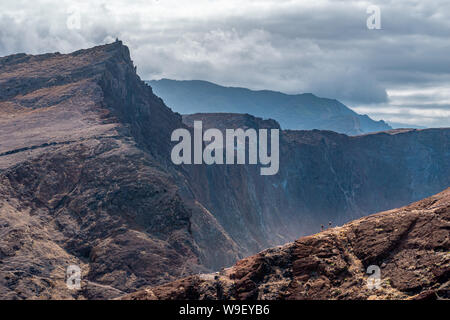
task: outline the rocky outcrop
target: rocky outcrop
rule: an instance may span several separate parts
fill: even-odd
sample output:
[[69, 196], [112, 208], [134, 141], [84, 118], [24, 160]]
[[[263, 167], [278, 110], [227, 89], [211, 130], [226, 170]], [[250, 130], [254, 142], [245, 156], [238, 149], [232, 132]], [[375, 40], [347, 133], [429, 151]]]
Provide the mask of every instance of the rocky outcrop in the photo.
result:
[[[444, 192], [402, 208], [379, 213], [352, 222], [340, 227], [332, 228], [314, 235], [301, 238], [293, 243], [267, 250], [240, 261], [234, 266], [213, 274], [205, 274], [193, 276], [160, 286], [146, 289], [122, 297], [122, 299], [165, 299], [222, 299], [227, 300], [270, 299], [437, 299], [450, 297], [450, 188]], [[376, 266], [381, 269], [379, 287], [368, 287], [370, 275], [366, 272], [369, 266]]]
[[[181, 117], [167, 108], [137, 76], [127, 49], [120, 41], [112, 44], [79, 51], [67, 55], [51, 54], [38, 56], [16, 55], [0, 59], [0, 225], [0, 297], [5, 299], [34, 298], [110, 297], [145, 285], [156, 284], [220, 265], [231, 264], [240, 255], [237, 246], [210, 214], [189, 195], [187, 186], [175, 171], [170, 161], [170, 134], [174, 128], [182, 127]], [[82, 292], [69, 291], [65, 284], [65, 269], [71, 264], [81, 266], [85, 285]]]

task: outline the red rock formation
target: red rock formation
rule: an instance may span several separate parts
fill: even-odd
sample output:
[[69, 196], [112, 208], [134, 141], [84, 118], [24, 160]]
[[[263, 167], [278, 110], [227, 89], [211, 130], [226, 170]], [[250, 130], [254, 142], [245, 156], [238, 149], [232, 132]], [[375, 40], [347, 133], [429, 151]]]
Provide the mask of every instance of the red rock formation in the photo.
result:
[[[184, 126], [181, 116], [171, 111], [136, 74], [128, 48], [117, 42], [64, 55], [55, 53], [36, 56], [21, 54], [0, 58], [0, 297], [5, 299], [26, 298], [110, 298], [144, 287], [168, 282], [190, 274], [215, 270], [231, 265], [238, 259], [273, 245], [284, 243], [317, 229], [331, 220], [336, 224], [374, 211], [403, 204], [448, 186], [450, 177], [449, 129], [415, 131], [393, 134], [383, 133], [352, 138], [327, 131], [284, 131], [282, 135], [282, 153], [280, 174], [262, 179], [256, 166], [174, 166], [170, 160], [172, 130]], [[250, 116], [227, 115], [222, 119], [216, 117], [216, 125], [277, 126], [275, 120], [266, 121]], [[65, 269], [72, 264], [80, 265], [84, 281], [81, 291], [69, 291], [65, 284]]]
[[[189, 181], [196, 198], [211, 211], [230, 236], [241, 246], [244, 254], [250, 255], [265, 248], [295, 240], [300, 236], [318, 232], [331, 221], [336, 226], [369, 214], [405, 205], [441, 191], [450, 185], [450, 129], [428, 129], [424, 130], [396, 130], [368, 135], [351, 137], [329, 131], [301, 131], [283, 130], [280, 134], [280, 170], [277, 175], [262, 177], [255, 166], [213, 166], [205, 168], [198, 166], [188, 168]], [[182, 117], [186, 125], [192, 125], [194, 120], [202, 120], [204, 130], [211, 127], [221, 129], [230, 128], [279, 128], [278, 122], [241, 114], [195, 114]]]

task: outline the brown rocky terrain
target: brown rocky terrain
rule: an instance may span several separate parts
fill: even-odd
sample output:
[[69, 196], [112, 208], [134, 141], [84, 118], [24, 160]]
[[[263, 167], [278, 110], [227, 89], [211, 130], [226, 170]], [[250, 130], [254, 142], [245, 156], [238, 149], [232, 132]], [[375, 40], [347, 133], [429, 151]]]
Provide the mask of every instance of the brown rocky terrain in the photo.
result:
[[[192, 188], [200, 202], [212, 212], [227, 232], [240, 244], [244, 244], [244, 254], [248, 255], [266, 248], [292, 241], [300, 236], [320, 231], [321, 225], [326, 225], [331, 221], [333, 225], [339, 225], [372, 213], [402, 206], [440, 192], [450, 185], [450, 129], [412, 130], [395, 130], [358, 136], [349, 136], [329, 131], [304, 131], [282, 130], [280, 134], [280, 169], [278, 174], [273, 176], [261, 176], [255, 166], [241, 166], [227, 167], [213, 166], [205, 168], [197, 167], [190, 171], [189, 181], [194, 181]], [[210, 127], [222, 129], [229, 128], [280, 128], [277, 122], [240, 114], [216, 114], [183, 115], [184, 124], [191, 126], [194, 120], [201, 120], [205, 130]]]
[[[331, 228], [317, 234], [301, 238], [294, 242], [280, 247], [269, 249], [240, 261], [234, 266], [213, 274], [204, 274], [192, 276], [159, 286], [145, 289], [122, 297], [122, 299], [223, 299], [227, 300], [272, 299], [433, 299], [450, 298], [450, 188], [443, 192], [405, 207], [375, 214], [352, 222], [340, 227]], [[376, 265], [380, 267], [381, 282], [379, 288], [367, 288], [368, 275], [366, 271], [369, 265]]]
[[[314, 233], [330, 220], [336, 225], [378, 211], [400, 206], [436, 193], [450, 185], [450, 129], [436, 129], [381, 133], [352, 137], [328, 131], [283, 131], [281, 135], [281, 161], [279, 175], [262, 177], [257, 166], [175, 166], [170, 162], [171, 134], [174, 129], [189, 126], [189, 119], [171, 111], [137, 75], [128, 48], [119, 42], [66, 54], [57, 53], [38, 55], [19, 54], [0, 58], [0, 299], [111, 298], [135, 291], [140, 288], [162, 284], [199, 272], [205, 273], [231, 265], [241, 258], [275, 245], [287, 243], [303, 235]], [[206, 126], [279, 127], [277, 122], [246, 115], [229, 114], [225, 116], [203, 116]], [[66, 267], [73, 264], [82, 268], [83, 283], [81, 292], [68, 290], [65, 284]]]
[[[0, 59], [0, 297], [4, 299], [33, 298], [109, 297], [130, 289], [171, 280], [214, 265], [211, 260], [221, 265], [233, 262], [239, 255], [235, 244], [207, 211], [186, 196], [182, 199], [180, 195], [183, 185], [169, 166], [167, 156], [170, 152], [170, 135], [172, 130], [182, 126], [181, 117], [170, 111], [136, 75], [128, 50], [120, 41], [112, 44], [75, 52], [69, 55], [53, 54], [34, 56], [20, 54]], [[86, 284], [84, 292], [70, 292], [65, 285], [65, 270], [70, 263], [81, 266]]]

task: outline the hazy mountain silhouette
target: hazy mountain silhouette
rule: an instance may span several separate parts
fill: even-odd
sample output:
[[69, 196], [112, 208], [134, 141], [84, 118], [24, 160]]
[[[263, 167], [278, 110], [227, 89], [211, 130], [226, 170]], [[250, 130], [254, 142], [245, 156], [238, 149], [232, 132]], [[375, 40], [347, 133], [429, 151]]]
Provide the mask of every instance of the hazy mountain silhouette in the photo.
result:
[[309, 130], [314, 129], [329, 130], [350, 135], [381, 131], [392, 129], [385, 121], [374, 121], [366, 115], [359, 115], [340, 102], [334, 99], [321, 98], [309, 93], [291, 95], [267, 90], [255, 91], [244, 88], [230, 87], [224, 87], [210, 82], [197, 80], [185, 81], [162, 79], [148, 81], [154, 90], [155, 94], [163, 98], [166, 104], [173, 110], [182, 114], [199, 113], [215, 113], [219, 112], [236, 113], [246, 113], [265, 118], [271, 118], [277, 120], [283, 129]]

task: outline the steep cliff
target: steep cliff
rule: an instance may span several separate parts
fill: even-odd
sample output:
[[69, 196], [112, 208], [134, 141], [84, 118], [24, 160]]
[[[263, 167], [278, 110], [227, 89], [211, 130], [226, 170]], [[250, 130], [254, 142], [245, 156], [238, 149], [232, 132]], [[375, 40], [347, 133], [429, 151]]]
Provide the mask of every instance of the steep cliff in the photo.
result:
[[243, 88], [221, 86], [210, 82], [198, 80], [187, 80], [183, 81], [166, 79], [147, 81], [153, 88], [156, 94], [164, 99], [165, 103], [175, 111], [182, 114], [227, 112], [251, 114], [255, 116], [274, 119], [280, 123], [283, 129], [302, 130], [309, 130], [313, 129], [328, 130], [351, 135], [388, 130], [392, 128], [383, 121], [375, 121], [366, 115], [358, 114], [337, 100], [318, 97], [310, 93], [300, 94], [286, 94], [279, 92], [267, 90], [255, 91]]
[[[339, 225], [368, 214], [401, 206], [437, 193], [450, 185], [450, 129], [427, 129], [423, 130], [397, 130], [351, 137], [329, 131], [303, 131], [283, 130], [280, 135], [280, 169], [278, 174], [273, 176], [260, 176], [257, 166], [213, 166], [206, 168], [194, 168], [189, 172], [191, 185], [197, 199], [212, 212], [223, 227], [242, 248], [247, 255], [271, 246], [293, 241], [300, 236], [320, 231], [321, 225]], [[186, 124], [191, 125], [194, 120], [202, 120], [204, 129], [211, 127], [222, 129], [227, 128], [280, 128], [276, 122], [239, 114], [195, 114], [182, 117]]]
[[[340, 227], [335, 227], [311, 236], [304, 237], [284, 246], [266, 250], [258, 254], [240, 261], [234, 266], [213, 274], [204, 274], [181, 279], [171, 283], [139, 291], [121, 298], [124, 299], [221, 299], [228, 300], [267, 299], [272, 300], [283, 299], [437, 299], [450, 297], [450, 188], [441, 193], [405, 207], [375, 214], [352, 222]], [[366, 271], [370, 265], [380, 268], [379, 283], [373, 282]]]

